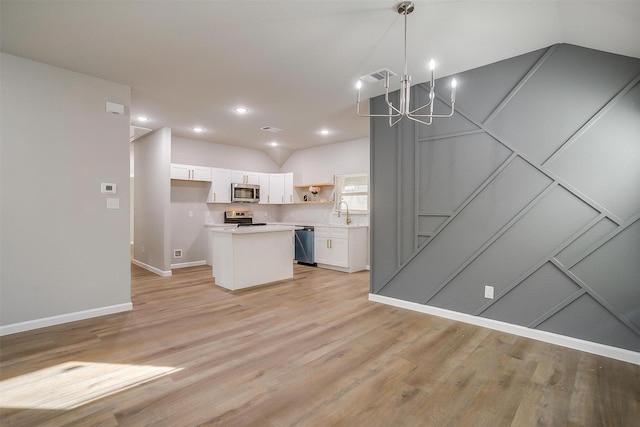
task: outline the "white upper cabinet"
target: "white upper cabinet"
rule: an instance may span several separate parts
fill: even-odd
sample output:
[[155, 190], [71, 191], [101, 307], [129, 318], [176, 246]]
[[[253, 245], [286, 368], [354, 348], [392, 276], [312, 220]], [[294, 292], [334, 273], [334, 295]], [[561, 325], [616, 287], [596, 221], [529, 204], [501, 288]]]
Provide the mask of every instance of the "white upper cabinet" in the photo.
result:
[[239, 171], [233, 170], [231, 173], [231, 183], [237, 183], [258, 185], [260, 184], [260, 174], [256, 172]]
[[270, 188], [270, 174], [266, 173], [260, 173], [259, 175], [260, 195], [260, 199], [259, 204], [269, 204]]
[[178, 164], [171, 164], [171, 179], [195, 181], [203, 181], [212, 183], [206, 203], [231, 203], [231, 183], [260, 185], [260, 204], [289, 204], [294, 203], [294, 173], [264, 173], [252, 172]]
[[260, 178], [261, 194], [260, 203], [265, 204], [290, 204], [294, 202], [294, 188], [293, 184], [294, 178], [294, 173], [289, 173], [281, 174], [280, 172], [275, 174], [260, 174]]
[[268, 199], [270, 204], [284, 204], [284, 174], [269, 174], [269, 194]]
[[211, 168], [207, 167], [190, 165], [178, 164], [171, 164], [171, 179], [184, 180], [196, 181], [211, 182]]
[[211, 171], [212, 183], [208, 197], [207, 203], [231, 203], [231, 187], [232, 177], [231, 170], [212, 168]]
[[284, 173], [284, 204], [290, 204], [294, 203], [294, 177], [293, 173]]

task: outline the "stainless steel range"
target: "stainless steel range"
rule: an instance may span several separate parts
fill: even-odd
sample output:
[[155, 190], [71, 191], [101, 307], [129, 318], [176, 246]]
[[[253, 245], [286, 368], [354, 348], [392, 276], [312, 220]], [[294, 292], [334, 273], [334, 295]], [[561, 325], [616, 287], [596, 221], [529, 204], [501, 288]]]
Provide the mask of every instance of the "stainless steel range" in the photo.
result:
[[267, 223], [259, 223], [253, 222], [253, 211], [225, 211], [224, 218], [224, 224], [237, 224], [237, 226], [263, 226]]

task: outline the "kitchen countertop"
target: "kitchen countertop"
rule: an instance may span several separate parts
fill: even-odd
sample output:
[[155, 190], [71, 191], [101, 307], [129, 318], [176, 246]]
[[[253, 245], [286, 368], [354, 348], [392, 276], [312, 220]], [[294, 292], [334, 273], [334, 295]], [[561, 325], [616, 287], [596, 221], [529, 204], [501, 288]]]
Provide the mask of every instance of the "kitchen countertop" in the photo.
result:
[[261, 226], [248, 226], [238, 227], [232, 224], [226, 224], [226, 227], [215, 227], [216, 229], [212, 231], [219, 233], [238, 234], [249, 234], [266, 233], [273, 232], [292, 231], [301, 227], [290, 226], [286, 225], [273, 225], [273, 224]]
[[[277, 227], [298, 227], [303, 226], [326, 227], [355, 228], [367, 228], [368, 225], [341, 224], [329, 223], [310, 223], [303, 221], [302, 222], [290, 223], [267, 223], [267, 226], [249, 227], [243, 227], [246, 228], [260, 228], [272, 226]], [[209, 223], [204, 225], [205, 227], [218, 228], [237, 228], [236, 224], [213, 223]]]
[[349, 228], [368, 228], [368, 225], [349, 224], [349, 225], [345, 224], [327, 223], [310, 223], [303, 221], [302, 222], [290, 223], [272, 223], [275, 225], [300, 226], [328, 227]]

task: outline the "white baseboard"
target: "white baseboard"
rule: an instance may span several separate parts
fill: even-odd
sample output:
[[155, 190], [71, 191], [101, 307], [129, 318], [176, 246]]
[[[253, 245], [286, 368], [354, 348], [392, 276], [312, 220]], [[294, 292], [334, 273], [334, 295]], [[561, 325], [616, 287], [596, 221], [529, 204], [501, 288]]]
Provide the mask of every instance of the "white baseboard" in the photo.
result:
[[131, 302], [127, 303], [70, 313], [43, 318], [7, 325], [0, 326], [0, 336], [7, 335], [51, 326], [101, 316], [132, 310], [133, 306]]
[[528, 338], [562, 346], [622, 361], [640, 365], [640, 353], [628, 350], [588, 341], [508, 323], [431, 306], [373, 294], [369, 294], [369, 300], [371, 301], [419, 312], [475, 325]]
[[198, 266], [206, 265], [206, 260], [200, 260], [202, 261], [197, 261], [187, 262], [181, 263], [171, 264], [171, 269], [184, 268]]
[[173, 272], [169, 271], [164, 271], [139, 261], [135, 259], [132, 259], [131, 262], [136, 265], [154, 273], [161, 276], [171, 276]]

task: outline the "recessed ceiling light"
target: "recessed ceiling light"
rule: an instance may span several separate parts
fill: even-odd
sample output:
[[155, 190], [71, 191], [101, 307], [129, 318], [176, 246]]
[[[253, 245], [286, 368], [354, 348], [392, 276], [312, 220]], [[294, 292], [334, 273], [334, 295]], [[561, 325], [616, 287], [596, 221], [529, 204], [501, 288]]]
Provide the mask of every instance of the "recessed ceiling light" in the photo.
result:
[[273, 141], [268, 144], [273, 147], [274, 147], [278, 146], [278, 142], [277, 141]]
[[323, 129], [319, 132], [323, 135], [327, 135], [331, 132], [330, 131], [326, 129]]
[[245, 107], [240, 106], [235, 108], [234, 111], [239, 114], [244, 114], [248, 112], [248, 109]]
[[147, 117], [143, 116], [136, 116], [136, 120], [141, 122], [145, 122], [149, 120]]
[[194, 127], [192, 130], [195, 132], [202, 132], [203, 130], [203, 128], [199, 127]]

